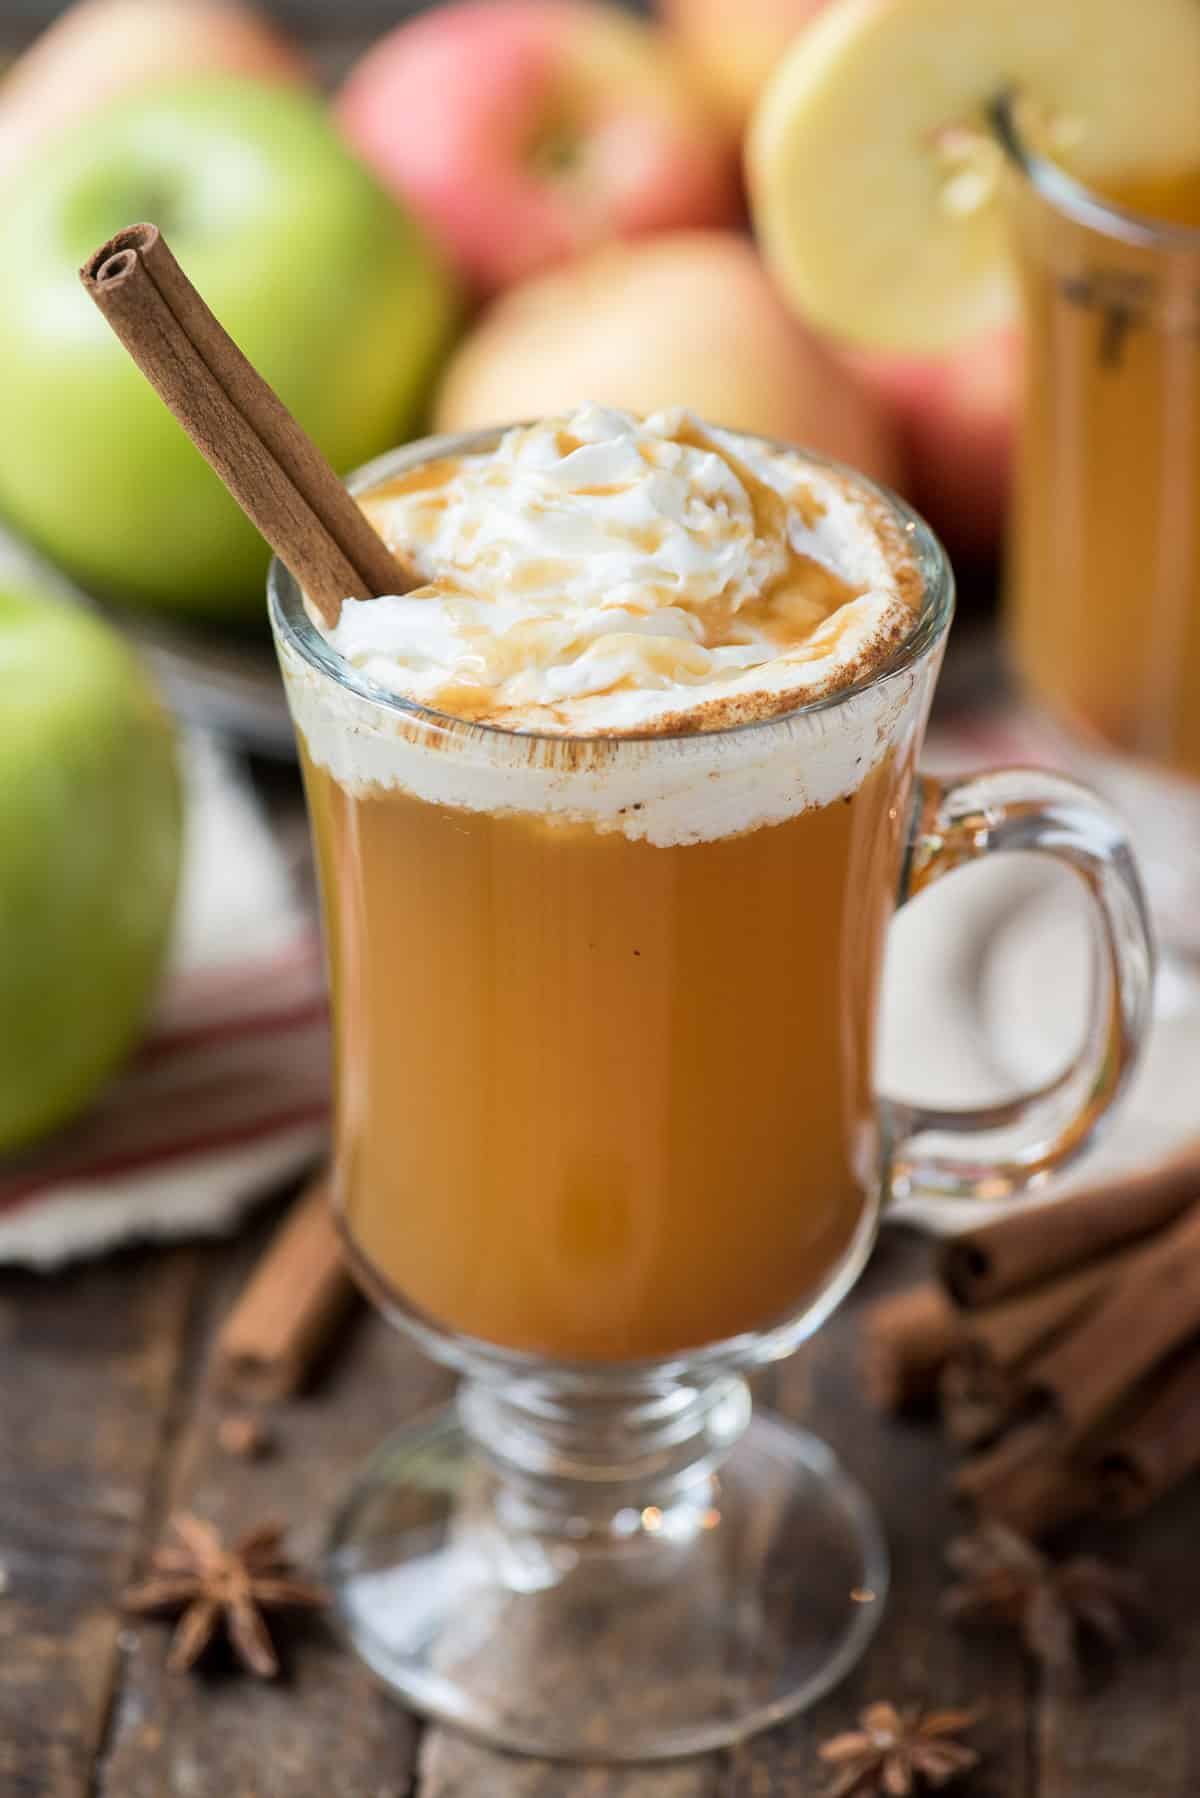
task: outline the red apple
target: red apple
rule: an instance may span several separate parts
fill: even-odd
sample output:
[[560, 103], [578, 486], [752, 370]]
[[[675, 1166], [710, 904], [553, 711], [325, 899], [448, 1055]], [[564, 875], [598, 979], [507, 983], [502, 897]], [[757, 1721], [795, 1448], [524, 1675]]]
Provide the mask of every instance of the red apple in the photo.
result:
[[758, 96], [789, 41], [828, 0], [659, 0], [661, 14], [704, 86], [733, 127], [740, 129], [745, 123]]
[[471, 283], [487, 293], [607, 239], [681, 226], [731, 222], [740, 210], [734, 143], [696, 89], [661, 28], [590, 0], [460, 0], [401, 25], [368, 52], [343, 87], [337, 108], [345, 133], [379, 176], [423, 220]]
[[810, 445], [893, 485], [899, 470], [898, 448], [880, 403], [865, 391], [845, 366], [787, 313], [748, 240], [731, 231], [693, 231], [601, 248], [582, 259], [532, 279], [499, 298], [460, 347], [448, 368], [435, 411], [439, 429], [458, 430], [569, 410], [587, 400], [644, 413], [682, 404], [716, 424]]
[[264, 16], [235, 0], [77, 0], [19, 58], [0, 83], [0, 181], [24, 161], [32, 149], [118, 93], [156, 81], [205, 72], [230, 71], [269, 80], [304, 80], [310, 76], [306, 62]]
[[909, 358], [883, 353], [843, 352], [843, 359], [889, 410], [899, 434], [906, 466], [903, 489], [956, 553], [980, 556], [995, 551], [1002, 536], [1008, 500], [1014, 425], [1019, 402], [1021, 341], [1019, 331], [1011, 327], [980, 336], [938, 357]]

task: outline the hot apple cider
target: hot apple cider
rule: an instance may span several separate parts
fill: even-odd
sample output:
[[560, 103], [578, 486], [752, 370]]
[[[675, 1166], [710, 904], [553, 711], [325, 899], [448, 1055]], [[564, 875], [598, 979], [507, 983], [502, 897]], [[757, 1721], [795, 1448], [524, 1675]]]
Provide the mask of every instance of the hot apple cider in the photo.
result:
[[1101, 195], [1123, 213], [1078, 222], [1042, 207], [1033, 193], [1017, 196], [1015, 213], [1027, 323], [1027, 360], [1016, 515], [1013, 610], [1016, 657], [1029, 688], [1054, 716], [1100, 745], [1200, 779], [1200, 169], [1172, 176], [1109, 185]]
[[329, 648], [362, 679], [401, 698], [390, 718], [286, 664], [320, 858], [338, 1043], [338, 1204], [356, 1257], [394, 1296], [444, 1329], [561, 1360], [620, 1361], [680, 1352], [768, 1326], [826, 1287], [844, 1263], [877, 1175], [872, 1033], [885, 929], [895, 899], [917, 717], [911, 690], [870, 683], [912, 630], [914, 573], [900, 528], [864, 482], [672, 413], [648, 421], [590, 408], [567, 420], [511, 431], [490, 451], [426, 461], [363, 497], [370, 516], [416, 562], [426, 584], [405, 596], [345, 604]]

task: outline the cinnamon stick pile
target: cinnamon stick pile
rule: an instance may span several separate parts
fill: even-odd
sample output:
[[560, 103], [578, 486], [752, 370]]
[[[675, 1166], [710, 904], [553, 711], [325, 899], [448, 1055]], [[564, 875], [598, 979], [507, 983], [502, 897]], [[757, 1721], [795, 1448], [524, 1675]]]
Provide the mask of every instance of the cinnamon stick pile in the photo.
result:
[[1088, 1512], [1122, 1518], [1138, 1512], [1200, 1465], [1200, 1143], [1199, 1138], [1153, 1167], [1090, 1187], [1052, 1203], [1022, 1209], [945, 1244], [933, 1280], [873, 1305], [865, 1319], [864, 1376], [868, 1394], [882, 1409], [901, 1410], [937, 1397], [944, 1430], [967, 1453], [952, 1482], [957, 1496], [982, 1518], [999, 1520], [1032, 1537]]

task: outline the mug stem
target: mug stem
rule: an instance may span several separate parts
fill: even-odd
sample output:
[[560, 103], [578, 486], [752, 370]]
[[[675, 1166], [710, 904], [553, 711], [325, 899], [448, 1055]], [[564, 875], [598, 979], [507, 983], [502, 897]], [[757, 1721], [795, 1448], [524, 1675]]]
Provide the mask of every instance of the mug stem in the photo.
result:
[[[652, 1559], [656, 1545], [668, 1543], [677, 1550], [710, 1526], [714, 1504], [713, 1477], [750, 1423], [751, 1403], [745, 1380], [725, 1373], [702, 1383], [660, 1381], [624, 1392], [569, 1393], [537, 1378], [503, 1385], [488, 1380], [466, 1379], [458, 1394], [458, 1413], [469, 1444], [497, 1480], [496, 1518], [508, 1533], [559, 1545], [557, 1566], [575, 1572], [580, 1554], [610, 1556], [615, 1564]], [[574, 1544], [573, 1552], [562, 1554], [561, 1544]]]

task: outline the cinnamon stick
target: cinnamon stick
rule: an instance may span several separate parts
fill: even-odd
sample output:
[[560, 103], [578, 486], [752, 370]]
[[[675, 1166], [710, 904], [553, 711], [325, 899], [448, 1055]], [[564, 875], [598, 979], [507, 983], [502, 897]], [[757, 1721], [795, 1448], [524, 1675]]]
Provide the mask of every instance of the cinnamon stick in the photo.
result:
[[991, 1441], [1016, 1418], [1024, 1407], [1025, 1391], [1016, 1375], [961, 1347], [947, 1362], [941, 1373], [938, 1390], [940, 1414], [944, 1430], [951, 1442], [966, 1448], [976, 1448]]
[[1138, 1250], [1122, 1249], [991, 1305], [961, 1313], [963, 1338], [978, 1359], [1002, 1370], [1012, 1370], [1078, 1320], [1111, 1288]]
[[[1133, 1256], [1145, 1248], [1124, 1249], [992, 1305], [965, 1311], [954, 1305], [935, 1280], [876, 1301], [864, 1314], [861, 1371], [868, 1399], [882, 1411], [895, 1411], [930, 1399], [941, 1383], [944, 1412], [953, 1438], [972, 1442], [1000, 1427], [1023, 1383], [1015, 1376], [1024, 1360], [1076, 1321], [1106, 1292]], [[962, 1434], [950, 1419], [951, 1412], [963, 1422]]]
[[931, 1400], [936, 1394], [940, 1372], [960, 1337], [958, 1314], [936, 1282], [931, 1281], [880, 1299], [868, 1308], [864, 1318], [861, 1359], [861, 1371], [868, 1399], [880, 1410], [894, 1412]]
[[1094, 1453], [1089, 1463], [1102, 1513], [1121, 1519], [1136, 1514], [1200, 1466], [1200, 1345], [1188, 1349], [1164, 1375], [1156, 1390]]
[[1111, 1287], [1138, 1250], [1125, 1249], [992, 1305], [957, 1313], [960, 1323], [959, 1343], [942, 1372], [939, 1389], [942, 1422], [950, 1441], [972, 1449], [992, 1440], [1028, 1408], [1029, 1390], [1028, 1360], [1075, 1326]]
[[1188, 1210], [1142, 1254], [1136, 1257], [1086, 1319], [1034, 1360], [1028, 1373], [1031, 1389], [1049, 1401], [1064, 1428], [1066, 1447], [1075, 1448], [1138, 1383], [1144, 1376], [1200, 1330], [1200, 1206]]
[[1062, 1445], [1060, 1427], [1053, 1415], [1044, 1415], [1013, 1428], [992, 1447], [965, 1462], [952, 1479], [952, 1493], [982, 1517], [1003, 1522], [1033, 1539], [1096, 1509], [1097, 1488], [1086, 1472], [1072, 1464]]
[[246, 1400], [269, 1401], [284, 1398], [298, 1390], [338, 1322], [344, 1317], [355, 1291], [345, 1266], [332, 1217], [327, 1177], [322, 1175], [303, 1191], [275, 1236], [218, 1336], [215, 1354], [215, 1377], [221, 1388]]
[[957, 1237], [945, 1247], [941, 1260], [941, 1276], [955, 1299], [966, 1308], [986, 1304], [1165, 1226], [1200, 1196], [1200, 1138], [1194, 1138], [1162, 1160], [1143, 1169], [1127, 1171], [1049, 1203], [1020, 1210]]
[[156, 226], [144, 224], [126, 228], [95, 252], [81, 270], [82, 283], [128, 351], [244, 511], [299, 582], [328, 625], [336, 624], [343, 599], [407, 591], [414, 582], [387, 548], [320, 452], [233, 342], [178, 265]]

